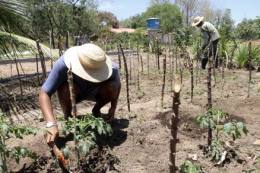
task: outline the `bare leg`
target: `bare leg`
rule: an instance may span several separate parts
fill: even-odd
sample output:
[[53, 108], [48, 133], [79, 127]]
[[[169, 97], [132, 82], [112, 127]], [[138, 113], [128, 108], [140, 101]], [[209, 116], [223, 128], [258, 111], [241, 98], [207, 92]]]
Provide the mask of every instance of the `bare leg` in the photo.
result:
[[100, 111], [102, 107], [108, 103], [109, 102], [99, 101], [97, 102], [96, 103], [93, 108], [92, 110], [92, 114], [96, 117], [101, 117], [102, 116], [101, 111]]

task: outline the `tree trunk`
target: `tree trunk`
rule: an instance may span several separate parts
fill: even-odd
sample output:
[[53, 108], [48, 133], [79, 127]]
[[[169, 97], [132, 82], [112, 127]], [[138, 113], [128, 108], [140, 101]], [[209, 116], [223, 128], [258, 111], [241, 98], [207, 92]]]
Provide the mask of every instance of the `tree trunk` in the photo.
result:
[[66, 43], [65, 48], [68, 49], [69, 47], [69, 31], [67, 31], [66, 38]]

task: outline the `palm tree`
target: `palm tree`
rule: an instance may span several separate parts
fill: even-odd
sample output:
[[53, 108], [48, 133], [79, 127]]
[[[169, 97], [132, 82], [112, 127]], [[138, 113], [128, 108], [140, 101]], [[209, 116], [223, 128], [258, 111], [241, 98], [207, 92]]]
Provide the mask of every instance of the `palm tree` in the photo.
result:
[[4, 30], [8, 29], [8, 27], [11, 27], [15, 25], [16, 24], [16, 20], [21, 17], [25, 17], [26, 9], [26, 7], [24, 3], [20, 0], [0, 0], [0, 23], [1, 29], [5, 29]]
[[[25, 20], [29, 20], [26, 16], [26, 5], [20, 0], [0, 0], [0, 60], [3, 55], [8, 58], [12, 58], [13, 54], [17, 52], [19, 52], [19, 50], [29, 49], [33, 51], [37, 51], [37, 47], [35, 42], [36, 41], [31, 39], [11, 33], [13, 28], [17, 28], [17, 20], [24, 18]], [[41, 44], [42, 49], [44, 54], [50, 57], [50, 53], [52, 50], [46, 46], [45, 46]], [[53, 50], [52, 56], [53, 58], [57, 58], [58, 57], [57, 50]]]

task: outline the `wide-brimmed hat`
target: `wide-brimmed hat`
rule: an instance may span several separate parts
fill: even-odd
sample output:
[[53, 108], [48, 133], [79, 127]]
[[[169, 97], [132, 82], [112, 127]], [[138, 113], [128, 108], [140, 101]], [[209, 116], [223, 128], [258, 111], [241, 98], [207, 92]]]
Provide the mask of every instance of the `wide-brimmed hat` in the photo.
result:
[[205, 19], [204, 18], [203, 16], [198, 16], [194, 18], [192, 24], [192, 26], [196, 26]]
[[100, 47], [94, 44], [90, 43], [80, 46], [76, 46], [69, 49], [65, 52], [64, 57], [64, 61], [67, 67], [72, 70], [73, 73], [82, 78], [89, 81], [97, 83], [109, 79], [112, 74], [112, 61]]

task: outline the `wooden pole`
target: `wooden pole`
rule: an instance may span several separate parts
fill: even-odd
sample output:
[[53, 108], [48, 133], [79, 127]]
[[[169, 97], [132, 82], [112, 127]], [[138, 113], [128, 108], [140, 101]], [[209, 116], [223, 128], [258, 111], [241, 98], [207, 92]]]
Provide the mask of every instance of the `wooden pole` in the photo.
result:
[[[208, 53], [208, 75], [207, 80], [208, 96], [208, 102], [207, 109], [209, 112], [212, 108], [212, 85], [211, 81], [212, 73], [212, 59], [209, 55], [209, 51]], [[212, 129], [209, 121], [208, 132], [208, 146], [210, 146], [212, 142]]]
[[150, 66], [150, 56], [148, 51], [147, 56], [147, 66], [148, 76], [148, 80], [150, 77], [150, 68], [149, 70]]
[[37, 76], [38, 84], [40, 87], [41, 81], [40, 83], [39, 70], [38, 60], [37, 53], [35, 57], [36, 59], [36, 66]]
[[194, 73], [193, 60], [194, 59], [190, 58], [190, 70], [191, 84], [191, 103], [193, 101], [194, 89]]
[[16, 56], [15, 55], [14, 59], [16, 67], [18, 77], [19, 81], [20, 93], [22, 97], [23, 95], [23, 91], [22, 82], [20, 77], [20, 73], [18, 65]]
[[69, 47], [69, 31], [67, 31], [66, 37], [66, 41], [65, 48], [68, 49]]
[[121, 69], [121, 54], [119, 46], [117, 44], [118, 56], [119, 69]]
[[158, 72], [160, 73], [160, 57], [159, 46], [159, 42], [157, 37], [156, 40], [156, 47], [157, 45], [156, 49], [157, 61]]
[[140, 60], [139, 49], [139, 45], [137, 42], [137, 59], [138, 63], [136, 67], [137, 67], [137, 89], [140, 90], [140, 68], [139, 70], [140, 64]]
[[129, 87], [128, 72], [127, 63], [124, 53], [123, 49], [120, 43], [119, 46], [123, 57], [124, 65], [126, 80], [126, 86], [127, 98], [127, 102], [128, 110], [130, 113], [130, 102], [129, 91]]
[[163, 74], [162, 83], [161, 98], [161, 107], [163, 108], [164, 94], [165, 88], [166, 74], [166, 53], [163, 60]]
[[172, 136], [170, 140], [170, 163], [169, 165], [170, 173], [175, 173], [177, 172], [176, 159], [176, 147], [178, 140], [178, 135], [177, 137], [178, 132], [179, 114], [180, 97], [181, 85], [180, 81], [178, 80], [176, 80], [173, 87], [173, 94], [172, 111], [173, 111], [171, 121], [171, 136]]
[[248, 94], [247, 96], [249, 99], [250, 95], [250, 87], [252, 76], [252, 46], [250, 41], [248, 47], [248, 51], [249, 55], [248, 53], [248, 59], [249, 73], [248, 88]]
[[47, 76], [46, 68], [44, 55], [41, 48], [38, 40], [36, 41], [38, 52], [40, 59], [42, 70], [43, 80], [45, 80]]

